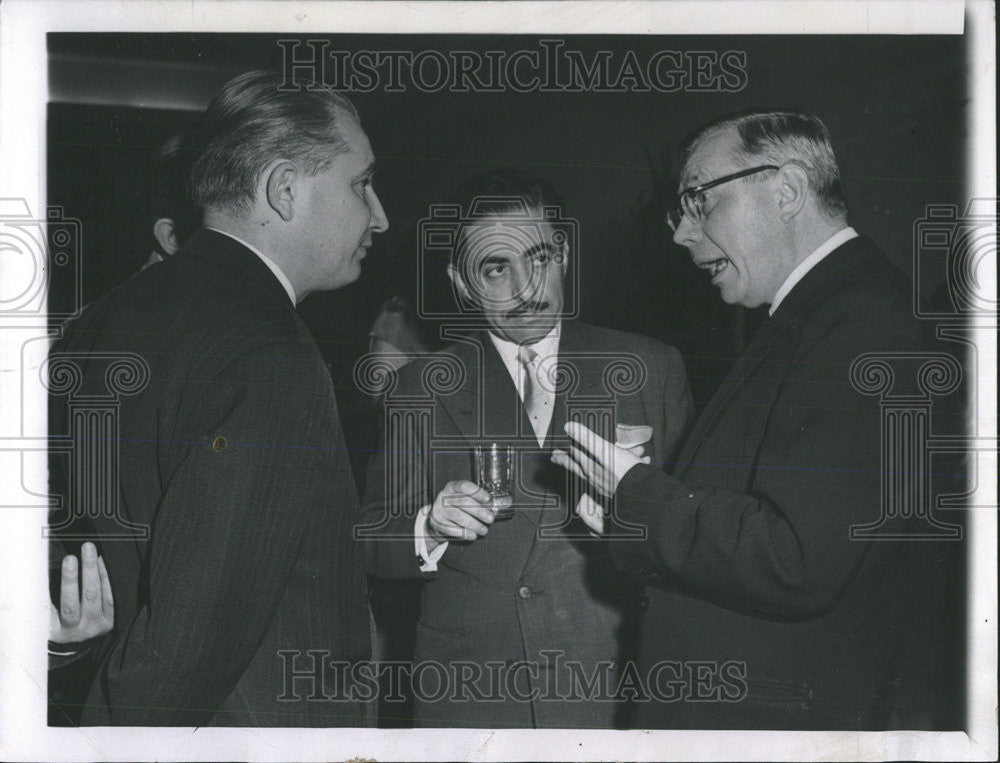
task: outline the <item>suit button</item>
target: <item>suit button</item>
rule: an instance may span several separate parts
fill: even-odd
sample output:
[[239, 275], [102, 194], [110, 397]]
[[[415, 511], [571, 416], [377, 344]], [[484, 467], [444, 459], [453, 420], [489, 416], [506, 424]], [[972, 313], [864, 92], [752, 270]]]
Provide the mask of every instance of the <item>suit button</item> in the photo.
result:
[[650, 602], [649, 597], [644, 595], [641, 598], [638, 603], [638, 606], [641, 611], [645, 611], [648, 607]]
[[527, 586], [521, 586], [518, 590], [518, 594], [520, 598], [524, 599], [528, 599], [531, 597], [532, 593], [531, 589]]

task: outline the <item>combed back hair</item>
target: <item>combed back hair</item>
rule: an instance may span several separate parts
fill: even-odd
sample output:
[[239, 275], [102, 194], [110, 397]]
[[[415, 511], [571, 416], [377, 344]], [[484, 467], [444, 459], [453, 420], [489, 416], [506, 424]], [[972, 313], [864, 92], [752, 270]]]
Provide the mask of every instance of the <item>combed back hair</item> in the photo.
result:
[[[710, 122], [689, 135], [681, 144], [679, 150], [681, 166], [685, 164], [699, 144], [706, 138], [722, 130], [733, 128], [739, 137], [736, 159], [742, 166], [749, 167], [758, 164], [796, 164], [806, 172], [810, 186], [822, 209], [831, 216], [839, 217], [847, 214], [847, 203], [841, 188], [840, 174], [827, 128], [817, 116], [790, 110], [757, 110], [726, 115]], [[746, 178], [746, 182], [758, 182], [764, 178], [755, 175]]]
[[[451, 203], [459, 205], [462, 220], [507, 213], [525, 213], [545, 207], [557, 207], [561, 218], [564, 208], [564, 201], [551, 183], [544, 179], [533, 176], [514, 168], [495, 168], [466, 179], [452, 196]], [[455, 246], [452, 255], [453, 264], [456, 257], [466, 247]]]
[[195, 142], [196, 157], [191, 172], [191, 197], [199, 210], [214, 209], [248, 212], [253, 200], [261, 174], [269, 163], [278, 158], [292, 160], [309, 176], [325, 170], [333, 158], [346, 150], [346, 145], [337, 128], [340, 108], [359, 120], [358, 111], [347, 98], [327, 87], [313, 82], [286, 82], [276, 73], [265, 71], [250, 71], [237, 76], [225, 84], [211, 102], [200, 125]]
[[188, 179], [193, 159], [191, 147], [191, 135], [187, 133], [177, 133], [169, 138], [161, 145], [147, 162], [145, 180], [147, 191], [145, 220], [151, 246], [162, 253], [159, 243], [153, 234], [153, 226], [158, 219], [168, 218], [173, 221], [175, 234], [181, 243], [188, 238], [201, 223], [190, 197]]
[[466, 179], [459, 187], [453, 197], [453, 202], [460, 206], [462, 217], [466, 218], [515, 212], [550, 206], [559, 207], [561, 214], [563, 206], [562, 198], [548, 181], [513, 168], [495, 168]]

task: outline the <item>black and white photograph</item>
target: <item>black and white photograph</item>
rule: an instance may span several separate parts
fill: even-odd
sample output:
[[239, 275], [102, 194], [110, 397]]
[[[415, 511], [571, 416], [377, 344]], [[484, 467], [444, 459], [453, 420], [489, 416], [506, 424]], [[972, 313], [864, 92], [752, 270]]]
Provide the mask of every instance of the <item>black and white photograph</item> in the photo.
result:
[[996, 72], [995, 5], [984, 0], [528, 2], [79, 2], [7, 0], [0, 7], [0, 733], [0, 758], [23, 760], [990, 760], [997, 758]]

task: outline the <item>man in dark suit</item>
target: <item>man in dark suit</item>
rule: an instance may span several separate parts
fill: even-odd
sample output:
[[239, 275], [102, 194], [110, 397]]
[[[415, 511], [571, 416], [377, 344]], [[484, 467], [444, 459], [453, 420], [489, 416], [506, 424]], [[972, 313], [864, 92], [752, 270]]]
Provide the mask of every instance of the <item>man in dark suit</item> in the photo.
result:
[[[461, 218], [447, 270], [461, 302], [481, 318], [479, 329], [455, 335], [456, 344], [404, 366], [384, 397], [386, 425], [367, 477], [362, 540], [368, 548], [372, 575], [396, 579], [425, 577], [413, 661], [416, 725], [485, 728], [610, 728], [621, 721], [618, 686], [643, 592], [612, 568], [605, 543], [591, 537], [570, 511], [578, 501], [593, 501], [570, 486], [565, 474], [551, 465], [548, 455], [565, 420], [597, 416], [611, 433], [617, 424], [647, 425], [653, 439], [632, 449], [636, 457], [661, 462], [670, 458], [693, 413], [680, 353], [653, 340], [565, 319], [565, 277], [571, 252], [553, 219], [559, 203], [550, 184], [515, 171], [497, 170], [469, 180], [459, 193]], [[472, 477], [472, 450], [495, 443], [512, 445], [515, 452], [512, 498], [492, 498]], [[513, 517], [503, 520], [497, 512], [513, 505]]]
[[[55, 394], [68, 393], [71, 405], [119, 389], [116, 503], [89, 514], [111, 578], [117, 627], [108, 640], [81, 719], [87, 725], [361, 726], [370, 724], [370, 704], [325, 673], [331, 662], [358, 664], [371, 655], [363, 563], [350, 533], [359, 509], [328, 372], [313, 338], [294, 310], [297, 302], [313, 291], [335, 289], [356, 280], [372, 235], [388, 225], [371, 183], [375, 159], [352, 104], [325, 88], [282, 89], [280, 76], [252, 71], [228, 82], [209, 106], [201, 128], [191, 179], [193, 198], [204, 213], [204, 224], [177, 253], [92, 303], [68, 329], [49, 359]], [[76, 463], [61, 476], [74, 516], [86, 515], [87, 473]], [[54, 404], [55, 433], [67, 432], [66, 411]], [[104, 462], [96, 476], [116, 465]]]
[[[50, 553], [50, 597], [60, 605], [51, 604], [48, 673], [49, 725], [78, 725], [86, 694], [93, 679], [95, 655], [104, 635], [112, 630], [114, 622], [113, 594], [104, 563], [93, 542], [71, 543], [69, 553], [57, 536], [53, 538]], [[151, 157], [144, 172], [146, 194], [143, 214], [137, 219], [146, 225], [152, 250], [141, 268], [146, 268], [176, 253], [181, 245], [198, 227], [198, 214], [191, 203], [187, 187], [191, 160], [189, 134], [172, 135]]]
[[[919, 517], [896, 516], [893, 539], [852, 537], [852, 530], [877, 523], [887, 508], [880, 457], [882, 441], [880, 400], [852, 386], [852, 362], [866, 352], [925, 352], [924, 332], [912, 315], [909, 284], [870, 241], [848, 227], [838, 170], [825, 126], [816, 117], [790, 112], [758, 112], [720, 119], [695, 133], [682, 152], [681, 207], [669, 217], [676, 242], [688, 248], [696, 265], [706, 269], [726, 302], [752, 307], [769, 304], [770, 313], [696, 423], [670, 475], [572, 424], [566, 429], [579, 445], [553, 459], [589, 481], [600, 494], [618, 498], [610, 527], [624, 523], [645, 527], [647, 539], [611, 543], [615, 564], [653, 585], [641, 631], [640, 673], [652, 682], [680, 679], [683, 691], [649, 685], [650, 701], [636, 705], [638, 727], [711, 728], [876, 729], [891, 727], [941, 727], [947, 703], [934, 671], [942, 667], [943, 602], [956, 543], [916, 538]], [[917, 385], [899, 372], [894, 392], [905, 395]], [[692, 672], [701, 660], [712, 666], [700, 684]], [[583, 518], [598, 532], [606, 525], [596, 511]], [[675, 661], [675, 667], [657, 671], [663, 661]]]

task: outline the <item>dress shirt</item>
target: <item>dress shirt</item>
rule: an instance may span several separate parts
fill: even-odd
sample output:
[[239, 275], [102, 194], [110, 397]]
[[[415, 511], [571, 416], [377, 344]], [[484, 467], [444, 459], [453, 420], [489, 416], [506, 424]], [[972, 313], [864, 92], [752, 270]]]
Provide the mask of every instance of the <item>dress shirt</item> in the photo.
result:
[[851, 226], [842, 229], [829, 238], [797, 266], [793, 270], [775, 294], [769, 309], [769, 315], [773, 315], [779, 306], [781, 302], [794, 287], [805, 275], [823, 259], [843, 244], [859, 235]]
[[[489, 336], [515, 384], [519, 398], [523, 403], [525, 398], [527, 369], [519, 356], [520, 345], [501, 338], [491, 332]], [[536, 427], [536, 438], [542, 446], [551, 420], [555, 399], [554, 385], [538, 383], [536, 378], [533, 388], [535, 399], [540, 398], [546, 412], [541, 420], [532, 424]], [[555, 327], [544, 337], [536, 343], [528, 345], [538, 355], [534, 363], [536, 370], [544, 363], [548, 369], [557, 356], [561, 324], [557, 323]]]
[[236, 241], [254, 253], [268, 268], [273, 273], [284, 289], [292, 303], [293, 307], [297, 304], [297, 300], [294, 290], [290, 281], [277, 265], [261, 251], [249, 243], [233, 234], [226, 231], [211, 227], [204, 226], [209, 230], [225, 235]]

